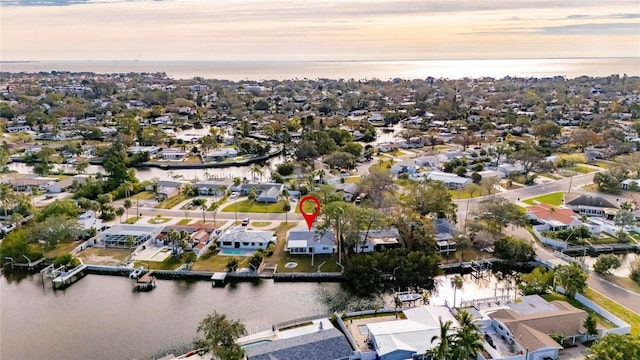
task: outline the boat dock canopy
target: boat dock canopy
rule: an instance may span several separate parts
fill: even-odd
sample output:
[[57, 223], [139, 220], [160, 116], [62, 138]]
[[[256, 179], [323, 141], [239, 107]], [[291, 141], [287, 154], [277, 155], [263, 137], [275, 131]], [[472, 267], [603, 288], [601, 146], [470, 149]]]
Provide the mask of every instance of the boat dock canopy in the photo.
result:
[[223, 282], [226, 278], [227, 274], [226, 272], [216, 272], [211, 276], [211, 280], [214, 281], [219, 281]]
[[155, 279], [155, 277], [153, 277], [153, 271], [145, 273], [143, 276], [142, 276], [137, 279], [137, 283], [150, 283], [154, 281]]

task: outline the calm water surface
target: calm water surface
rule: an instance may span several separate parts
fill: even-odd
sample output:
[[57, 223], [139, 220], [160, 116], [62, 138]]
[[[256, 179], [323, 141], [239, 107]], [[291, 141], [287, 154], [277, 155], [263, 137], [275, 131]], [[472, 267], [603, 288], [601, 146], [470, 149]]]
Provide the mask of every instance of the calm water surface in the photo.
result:
[[442, 60], [406, 61], [221, 61], [87, 61], [53, 62], [8, 62], [0, 63], [0, 71], [14, 72], [65, 71], [77, 72], [86, 71], [101, 73], [156, 72], [166, 72], [170, 77], [185, 79], [197, 77], [232, 80], [233, 81], [278, 79], [314, 79], [318, 78], [341, 79], [390, 79], [394, 78], [415, 79], [430, 77], [455, 79], [467, 77], [492, 77], [501, 78], [506, 76], [529, 77], [548, 77], [560, 75], [572, 78], [584, 75], [591, 76], [607, 76], [614, 74], [640, 75], [640, 62], [637, 57], [621, 58], [602, 58], [527, 59]]
[[262, 331], [270, 328], [275, 323], [328, 311], [320, 300], [323, 289], [336, 290], [339, 285], [331, 283], [281, 283], [275, 284], [271, 281], [263, 281], [258, 284], [243, 283], [223, 288], [213, 288], [209, 282], [159, 281], [155, 290], [148, 293], [132, 292], [133, 281], [124, 277], [89, 275], [63, 291], [53, 291], [48, 283], [44, 289], [38, 274], [18, 281], [8, 279], [4, 276], [0, 278], [0, 359], [127, 359], [148, 357], [164, 349], [183, 346], [194, 339], [199, 321], [214, 310], [227, 314], [231, 319], [240, 319], [250, 332]]
[[[186, 346], [194, 339], [199, 321], [207, 314], [215, 310], [242, 321], [250, 332], [268, 330], [274, 323], [330, 311], [323, 300], [323, 294], [341, 291], [338, 283], [277, 283], [262, 280], [259, 284], [241, 283], [223, 288], [212, 288], [209, 282], [159, 281], [155, 290], [148, 293], [132, 293], [133, 281], [124, 277], [89, 275], [63, 291], [53, 291], [48, 283], [44, 288], [38, 274], [18, 279], [5, 276], [0, 277], [0, 359], [138, 359], [163, 354], [162, 350]], [[496, 282], [501, 288], [505, 283], [494, 276], [481, 280], [475, 280], [465, 274], [465, 285], [457, 294], [457, 301], [493, 296]], [[438, 277], [439, 288], [431, 298], [431, 304], [442, 304], [453, 301], [453, 291], [450, 285], [451, 275]], [[381, 300], [386, 307], [393, 308], [392, 296], [387, 296]]]

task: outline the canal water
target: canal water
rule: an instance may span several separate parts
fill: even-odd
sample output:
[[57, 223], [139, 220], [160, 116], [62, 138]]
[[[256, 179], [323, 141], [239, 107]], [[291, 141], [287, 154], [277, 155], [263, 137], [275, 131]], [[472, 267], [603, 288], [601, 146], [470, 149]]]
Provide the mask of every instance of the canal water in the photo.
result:
[[[186, 349], [195, 336], [199, 321], [214, 310], [226, 314], [230, 319], [240, 319], [251, 333], [269, 329], [275, 323], [316, 314], [329, 313], [327, 297], [338, 297], [344, 294], [337, 283], [278, 283], [268, 280], [252, 283], [229, 284], [223, 288], [213, 288], [207, 280], [195, 282], [160, 280], [153, 291], [146, 293], [132, 292], [133, 282], [125, 277], [89, 275], [62, 291], [53, 291], [49, 283], [43, 287], [39, 274], [20, 277], [5, 274], [0, 280], [0, 359], [142, 359], [164, 355], [168, 349]], [[479, 281], [466, 274], [464, 287], [457, 291], [457, 301], [493, 296], [496, 282], [499, 288], [506, 286], [501, 276], [490, 276]], [[451, 275], [438, 277], [438, 289], [431, 298], [431, 304], [442, 304], [453, 301], [453, 290], [450, 284]], [[380, 305], [393, 308], [392, 295], [378, 300]]]
[[[166, 170], [158, 168], [136, 168], [136, 175], [138, 179], [142, 181], [156, 178], [160, 180], [179, 179], [189, 180], [194, 179], [204, 180], [208, 177], [225, 178], [231, 178], [236, 177], [245, 178], [251, 178], [252, 175], [250, 169], [251, 165], [244, 166], [233, 166], [222, 168], [194, 169], [182, 169]], [[369, 144], [374, 146], [383, 143], [398, 141], [397, 136], [402, 129], [401, 125], [398, 124], [393, 127], [393, 132], [385, 132], [379, 128], [377, 129], [377, 138]], [[23, 163], [17, 163], [15, 162], [8, 165], [8, 169], [22, 173], [33, 173], [33, 167]], [[263, 166], [275, 169], [275, 166], [285, 161], [283, 156], [277, 156], [265, 162]], [[89, 165], [85, 171], [89, 174], [94, 174], [99, 173], [106, 174], [105, 170], [102, 166], [96, 165]], [[56, 164], [53, 169], [56, 171], [60, 170], [68, 172], [75, 172], [75, 168], [73, 164]], [[208, 133], [208, 127], [204, 129], [193, 129], [182, 132], [186, 134], [197, 133]], [[265, 176], [270, 176], [270, 172], [266, 171]], [[364, 146], [368, 144], [360, 143]]]

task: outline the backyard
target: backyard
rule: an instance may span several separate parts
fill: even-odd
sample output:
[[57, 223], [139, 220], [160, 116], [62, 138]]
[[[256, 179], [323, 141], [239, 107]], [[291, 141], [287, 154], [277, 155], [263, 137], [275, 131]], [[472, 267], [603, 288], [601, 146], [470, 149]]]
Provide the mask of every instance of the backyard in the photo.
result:
[[188, 196], [183, 194], [179, 194], [179, 195], [173, 197], [165, 200], [163, 201], [159, 204], [155, 206], [156, 208], [165, 209], [171, 209], [176, 206], [180, 203], [190, 198]]
[[225, 212], [230, 212], [253, 213], [284, 213], [282, 201], [274, 203], [265, 203], [259, 202], [252, 200], [246, 199], [248, 200], [242, 200], [235, 203], [227, 206], [220, 211]]

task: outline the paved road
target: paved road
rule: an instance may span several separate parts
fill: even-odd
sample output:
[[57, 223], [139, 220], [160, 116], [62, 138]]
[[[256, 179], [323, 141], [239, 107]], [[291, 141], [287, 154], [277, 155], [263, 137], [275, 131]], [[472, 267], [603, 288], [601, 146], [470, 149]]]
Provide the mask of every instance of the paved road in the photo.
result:
[[594, 273], [590, 273], [587, 283], [589, 288], [598, 292], [611, 299], [639, 315], [640, 315], [640, 294], [626, 289], [612, 283], [602, 278]]
[[[565, 178], [549, 183], [529, 186], [496, 194], [512, 201], [522, 200], [552, 192], [557, 192], [561, 191], [586, 193], [578, 188], [593, 182], [594, 173], [589, 173], [575, 176], [571, 178]], [[475, 198], [455, 200], [458, 205], [458, 226], [463, 227], [469, 212], [476, 208], [480, 202], [490, 196], [483, 196]]]

